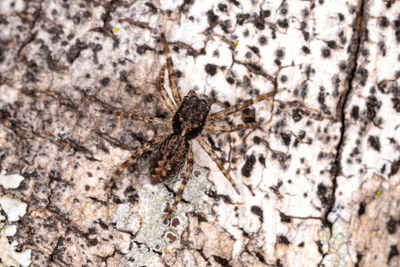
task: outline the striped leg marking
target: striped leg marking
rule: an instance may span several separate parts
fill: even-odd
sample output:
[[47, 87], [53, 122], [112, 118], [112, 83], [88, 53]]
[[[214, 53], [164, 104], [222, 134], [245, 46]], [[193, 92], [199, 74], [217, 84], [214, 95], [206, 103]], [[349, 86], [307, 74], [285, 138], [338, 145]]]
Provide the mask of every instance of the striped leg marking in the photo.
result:
[[200, 136], [196, 138], [196, 139], [202, 147], [208, 154], [213, 160], [216, 164], [220, 170], [231, 184], [235, 190], [237, 194], [240, 194], [238, 189], [236, 185], [228, 171], [224, 168], [222, 162], [218, 157], [210, 145]]

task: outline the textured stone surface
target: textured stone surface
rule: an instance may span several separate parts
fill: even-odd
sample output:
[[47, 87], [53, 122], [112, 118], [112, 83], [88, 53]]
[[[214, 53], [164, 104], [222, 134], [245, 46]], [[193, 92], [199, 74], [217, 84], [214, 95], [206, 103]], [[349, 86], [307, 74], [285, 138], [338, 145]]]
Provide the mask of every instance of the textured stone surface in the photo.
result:
[[[16, 234], [12, 236], [18, 251], [31, 251], [32, 266], [66, 265], [103, 266], [356, 266], [398, 266], [399, 260], [400, 102], [399, 78], [400, 74], [400, 3], [395, 1], [282, 1], [194, 1], [72, 1], [0, 1], [0, 167], [2, 178], [19, 173], [24, 179], [14, 183], [0, 179], [0, 194], [27, 204], [26, 214], [17, 222]], [[172, 118], [156, 88], [159, 71], [165, 62], [159, 35], [165, 33], [171, 50], [181, 96], [193, 89], [214, 99], [211, 113], [243, 100], [277, 89], [279, 93], [272, 99], [258, 103], [219, 122], [224, 125], [256, 121], [262, 123], [259, 127], [236, 133], [205, 136], [232, 175], [241, 192], [239, 196], [213, 162], [197, 143], [193, 142], [195, 169], [170, 225], [163, 224], [164, 211], [172, 202], [182, 180], [152, 186], [148, 178], [147, 152], [119, 176], [111, 193], [104, 189], [114, 170], [145, 141], [168, 133], [168, 127], [120, 118], [101, 111], [106, 104], [131, 112], [166, 118]], [[1, 212], [2, 229], [14, 219]]]

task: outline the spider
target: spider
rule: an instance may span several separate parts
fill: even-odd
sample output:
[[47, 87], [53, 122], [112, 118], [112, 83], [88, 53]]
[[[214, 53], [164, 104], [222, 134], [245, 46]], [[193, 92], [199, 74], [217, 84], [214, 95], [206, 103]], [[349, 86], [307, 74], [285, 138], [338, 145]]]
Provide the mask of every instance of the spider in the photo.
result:
[[[233, 132], [257, 126], [257, 123], [246, 123], [233, 126], [227, 125], [215, 125], [213, 122], [219, 121], [236, 112], [240, 111], [253, 104], [274, 96], [277, 92], [277, 90], [272, 91], [244, 101], [218, 112], [210, 114], [212, 102], [210, 98], [204, 95], [199, 95], [192, 90], [182, 99], [179, 92], [177, 84], [177, 78], [174, 71], [173, 63], [167, 41], [164, 33], [160, 33], [163, 46], [163, 51], [166, 58], [166, 64], [160, 69], [157, 87], [166, 106], [174, 115], [171, 122], [172, 126], [172, 133], [166, 136], [156, 137], [152, 140], [146, 142], [115, 170], [109, 183], [113, 185], [116, 179], [121, 173], [126, 168], [144, 153], [152, 148], [156, 148], [150, 153], [149, 166], [149, 171], [151, 184], [166, 183], [175, 178], [182, 169], [186, 161], [186, 170], [183, 176], [183, 180], [177, 193], [173, 204], [168, 210], [167, 219], [172, 214], [181, 200], [184, 191], [193, 169], [193, 162], [192, 141], [196, 140], [216, 164], [220, 170], [233, 187], [237, 194], [240, 194], [239, 190], [228, 171], [224, 167], [222, 162], [212, 148], [201, 134], [204, 131], [215, 134], [226, 132]], [[103, 112], [134, 120], [141, 120], [147, 123], [165, 123], [164, 119], [142, 115], [128, 113], [110, 108], [105, 108]], [[173, 99], [170, 98], [164, 86], [165, 71], [167, 65], [169, 84]]]

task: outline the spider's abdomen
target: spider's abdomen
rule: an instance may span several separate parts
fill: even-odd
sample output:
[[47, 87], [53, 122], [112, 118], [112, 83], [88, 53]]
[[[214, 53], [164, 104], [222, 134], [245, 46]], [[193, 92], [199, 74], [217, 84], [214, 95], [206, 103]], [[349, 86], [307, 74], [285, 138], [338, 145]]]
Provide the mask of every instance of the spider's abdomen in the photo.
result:
[[200, 98], [192, 91], [184, 98], [182, 103], [175, 114], [172, 123], [174, 134], [183, 135], [188, 141], [198, 136], [201, 132], [203, 128], [206, 121], [207, 116], [210, 110], [210, 104], [205, 100]]
[[157, 146], [156, 150], [152, 154], [150, 158], [150, 175], [151, 183], [155, 184], [163, 182], [167, 182], [173, 179], [177, 175], [184, 165], [187, 155], [189, 147], [189, 143], [182, 135], [171, 134]]

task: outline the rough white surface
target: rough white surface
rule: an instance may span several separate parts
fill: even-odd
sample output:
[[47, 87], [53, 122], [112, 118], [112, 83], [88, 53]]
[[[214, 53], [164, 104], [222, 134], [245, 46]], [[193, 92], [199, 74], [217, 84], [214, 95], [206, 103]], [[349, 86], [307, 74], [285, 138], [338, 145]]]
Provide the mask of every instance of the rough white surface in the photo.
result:
[[0, 196], [0, 205], [2, 209], [3, 209], [7, 216], [8, 221], [13, 222], [18, 221], [20, 217], [21, 217], [26, 213], [27, 205], [27, 204], [18, 199], [12, 197], [8, 195], [2, 195], [4, 196]]
[[2, 188], [9, 189], [14, 189], [19, 187], [20, 183], [24, 178], [20, 175], [18, 174], [14, 174], [6, 175], [6, 173], [3, 169], [0, 173], [0, 185], [4, 187]]

